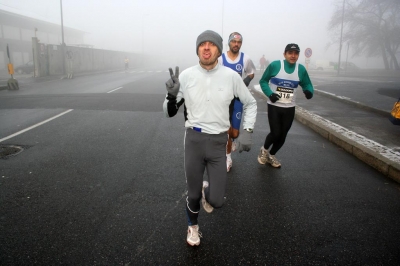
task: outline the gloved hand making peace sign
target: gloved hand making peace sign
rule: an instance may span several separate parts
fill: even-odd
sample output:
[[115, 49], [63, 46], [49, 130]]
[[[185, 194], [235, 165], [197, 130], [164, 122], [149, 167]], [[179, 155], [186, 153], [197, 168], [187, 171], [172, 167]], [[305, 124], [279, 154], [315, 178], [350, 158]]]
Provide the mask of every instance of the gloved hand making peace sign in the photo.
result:
[[166, 83], [166, 87], [168, 94], [169, 97], [173, 97], [176, 98], [179, 91], [180, 86], [179, 79], [179, 68], [180, 67], [176, 66], [175, 73], [174, 75], [172, 68], [169, 68], [170, 76], [171, 77]]

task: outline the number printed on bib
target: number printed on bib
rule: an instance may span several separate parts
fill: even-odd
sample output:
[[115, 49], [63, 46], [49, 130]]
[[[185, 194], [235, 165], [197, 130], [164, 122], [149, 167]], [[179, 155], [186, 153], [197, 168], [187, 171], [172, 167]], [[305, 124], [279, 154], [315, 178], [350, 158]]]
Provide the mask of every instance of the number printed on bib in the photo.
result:
[[276, 92], [276, 93], [280, 95], [281, 98], [277, 101], [279, 102], [284, 103], [291, 103], [294, 95], [294, 89], [281, 87], [277, 87]]

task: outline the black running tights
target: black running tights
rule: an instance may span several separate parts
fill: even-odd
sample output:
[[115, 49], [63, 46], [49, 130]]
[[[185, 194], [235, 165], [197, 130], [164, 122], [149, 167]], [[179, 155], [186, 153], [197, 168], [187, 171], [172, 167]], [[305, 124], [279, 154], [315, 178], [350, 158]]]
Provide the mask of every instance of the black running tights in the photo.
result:
[[272, 145], [272, 149], [268, 152], [272, 155], [275, 155], [283, 145], [285, 143], [286, 137], [291, 127], [292, 123], [294, 119], [295, 111], [295, 107], [287, 107], [289, 108], [275, 106], [268, 103], [268, 116], [270, 128], [270, 132], [265, 139], [264, 148], [267, 149]]

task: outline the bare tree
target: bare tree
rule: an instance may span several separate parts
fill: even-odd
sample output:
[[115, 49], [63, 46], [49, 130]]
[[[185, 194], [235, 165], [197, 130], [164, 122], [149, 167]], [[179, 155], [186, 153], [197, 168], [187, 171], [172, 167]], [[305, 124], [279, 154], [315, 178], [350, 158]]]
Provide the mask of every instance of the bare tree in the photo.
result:
[[[400, 0], [338, 0], [336, 10], [332, 16], [327, 29], [332, 33], [332, 39], [333, 43], [339, 43], [338, 31], [340, 31], [343, 21], [344, 25], [342, 42], [346, 42], [352, 46], [353, 56], [361, 55], [372, 56], [381, 56], [386, 69], [393, 68], [400, 71], [399, 63], [396, 56], [399, 52], [400, 42]], [[345, 13], [343, 17], [343, 5]]]

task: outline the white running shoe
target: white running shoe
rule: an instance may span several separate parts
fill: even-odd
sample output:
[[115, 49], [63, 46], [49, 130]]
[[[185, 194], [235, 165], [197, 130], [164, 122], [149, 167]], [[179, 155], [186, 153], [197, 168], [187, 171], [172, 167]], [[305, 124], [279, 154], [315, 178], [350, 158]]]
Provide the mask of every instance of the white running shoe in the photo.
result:
[[258, 162], [261, 164], [265, 165], [268, 160], [269, 154], [268, 150], [267, 150], [262, 146], [260, 149], [260, 151], [258, 157]]
[[232, 152], [236, 151], [236, 141], [232, 141], [231, 150]]
[[208, 181], [203, 181], [202, 198], [201, 202], [202, 202], [203, 209], [208, 213], [211, 213], [213, 211], [213, 207], [207, 202], [205, 196], [204, 189], [208, 187], [209, 185]]
[[201, 232], [199, 232], [199, 227], [198, 225], [188, 226], [187, 241], [187, 243], [192, 246], [198, 246], [200, 243], [200, 237], [202, 237]]
[[281, 163], [278, 161], [274, 155], [269, 155], [268, 158], [268, 163], [272, 164], [270, 165], [276, 168], [280, 168], [281, 167]]
[[231, 156], [226, 156], [227, 171], [228, 173], [232, 167], [233, 162], [232, 161]]

